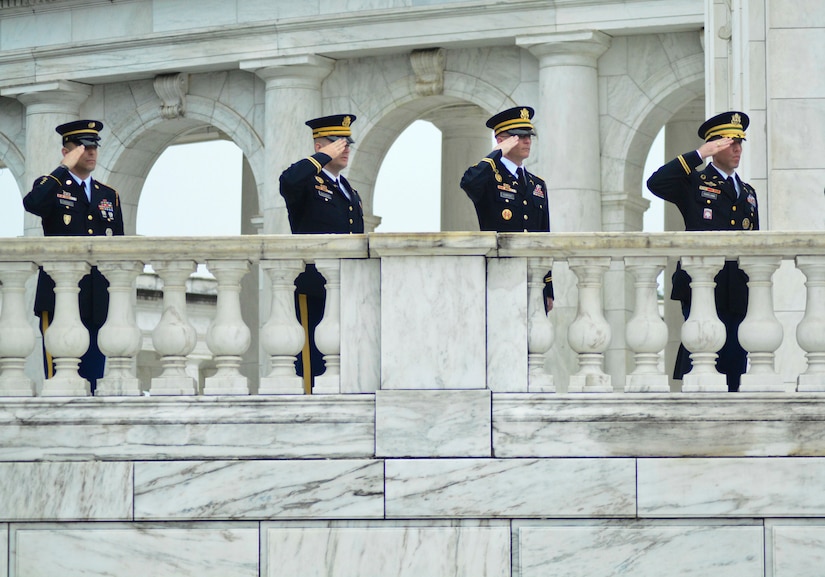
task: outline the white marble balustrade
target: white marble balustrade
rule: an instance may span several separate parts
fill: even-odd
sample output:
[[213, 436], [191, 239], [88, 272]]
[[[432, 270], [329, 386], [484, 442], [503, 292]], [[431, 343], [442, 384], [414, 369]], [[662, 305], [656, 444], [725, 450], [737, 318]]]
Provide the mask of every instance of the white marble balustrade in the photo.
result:
[[[825, 235], [818, 233], [654, 233], [507, 234], [453, 233], [288, 236], [268, 235], [217, 238], [0, 239], [0, 396], [88, 396], [88, 385], [77, 373], [78, 360], [89, 344], [77, 307], [77, 280], [94, 265], [110, 279], [110, 311], [98, 343], [107, 356], [107, 369], [97, 392], [98, 396], [179, 395], [295, 395], [304, 392], [292, 360], [303, 344], [302, 330], [294, 315], [294, 278], [312, 261], [327, 280], [326, 314], [315, 334], [328, 368], [316, 382], [316, 394], [342, 394], [407, 389], [466, 389], [557, 394], [602, 393], [723, 392], [726, 379], [715, 370], [716, 351], [724, 340], [724, 327], [715, 314], [712, 279], [726, 260], [738, 259], [750, 278], [749, 309], [739, 335], [751, 361], [741, 389], [750, 393], [825, 392]], [[162, 306], [150, 338], [161, 368], [147, 383], [137, 380], [142, 334], [135, 320], [135, 278], [150, 264], [162, 282]], [[35, 319], [28, 310], [37, 265], [49, 271], [57, 284], [57, 308], [44, 343], [55, 359], [56, 374], [37, 387], [41, 376], [24, 369], [27, 358], [39, 354]], [[656, 279], [669, 261], [680, 259], [693, 278], [694, 302], [688, 321], [661, 318]], [[205, 335], [198, 336], [187, 308], [186, 281], [199, 264], [216, 278], [217, 300]], [[681, 385], [668, 380], [672, 366], [661, 357], [669, 331], [678, 331], [693, 356], [694, 368]], [[217, 371], [200, 383], [184, 370], [199, 337], [206, 343]], [[554, 269], [556, 307], [546, 315], [541, 292], [543, 274]], [[242, 294], [241, 281], [255, 265], [266, 271], [258, 294]], [[242, 374], [241, 365], [252, 341], [259, 343], [257, 375]], [[261, 319], [241, 318], [243, 298], [259, 298]], [[605, 353], [619, 336], [625, 344], [625, 361], [618, 365]], [[779, 286], [783, 302], [797, 305], [777, 309], [775, 294]]]

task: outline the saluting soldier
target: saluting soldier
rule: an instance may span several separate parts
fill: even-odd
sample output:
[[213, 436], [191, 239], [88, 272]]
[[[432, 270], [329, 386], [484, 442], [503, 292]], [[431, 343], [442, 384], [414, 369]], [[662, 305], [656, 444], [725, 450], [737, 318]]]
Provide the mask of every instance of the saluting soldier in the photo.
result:
[[[38, 178], [23, 200], [25, 210], [41, 217], [44, 236], [67, 236], [124, 235], [124, 227], [119, 197], [115, 190], [91, 177], [91, 173], [96, 167], [102, 122], [94, 120], [79, 120], [56, 126], [56, 132], [62, 136], [62, 163], [49, 174]], [[81, 279], [79, 297], [80, 318], [90, 334], [90, 347], [81, 358], [78, 374], [90, 382], [91, 392], [94, 393], [97, 379], [103, 377], [105, 358], [97, 344], [97, 333], [107, 318], [109, 300], [108, 289], [109, 283], [95, 266]], [[35, 314], [40, 317], [40, 330], [44, 335], [53, 318], [55, 305], [54, 280], [40, 268], [35, 303]], [[47, 379], [54, 376], [53, 360], [44, 346], [44, 366]]]
[[[730, 111], [715, 116], [704, 122], [698, 130], [699, 137], [705, 141], [697, 150], [680, 155], [657, 170], [647, 181], [648, 188], [654, 195], [676, 205], [683, 217], [687, 231], [759, 230], [757, 194], [753, 187], [741, 180], [735, 171], [739, 166], [749, 118], [744, 112]], [[719, 352], [716, 365], [718, 370], [726, 375], [729, 391], [738, 391], [742, 374], [746, 371], [747, 353], [739, 344], [738, 329], [747, 312], [748, 296], [748, 275], [738, 267], [737, 261], [726, 261], [723, 268], [716, 276], [715, 299], [718, 316], [725, 325], [727, 333], [726, 343]], [[691, 300], [690, 277], [679, 265], [673, 276], [671, 299], [680, 301], [685, 319], [689, 316]], [[673, 378], [680, 379], [692, 368], [689, 352], [681, 345], [677, 357]], [[696, 170], [710, 156], [713, 160], [702, 170]]]
[[[474, 203], [480, 230], [503, 232], [549, 232], [550, 228], [546, 181], [526, 170], [523, 164], [530, 154], [535, 129], [532, 123], [534, 108], [520, 105], [503, 111], [489, 118], [485, 125], [493, 130], [496, 142], [494, 149], [477, 164], [468, 168], [461, 179], [460, 185]], [[552, 271], [544, 277], [544, 294], [546, 311], [552, 310], [553, 304]]]
[[[291, 165], [280, 175], [280, 192], [286, 203], [292, 234], [338, 233], [343, 234], [364, 233], [362, 201], [358, 193], [341, 173], [348, 164], [350, 150], [353, 143], [351, 125], [357, 118], [352, 114], [340, 114], [308, 120], [305, 124], [311, 128], [315, 153]], [[296, 278], [296, 313], [305, 330], [305, 345], [296, 362], [297, 374], [304, 378], [305, 391], [309, 394], [315, 376], [322, 374], [325, 369], [323, 356], [315, 345], [315, 329], [323, 318], [325, 302], [325, 280], [312, 263]]]

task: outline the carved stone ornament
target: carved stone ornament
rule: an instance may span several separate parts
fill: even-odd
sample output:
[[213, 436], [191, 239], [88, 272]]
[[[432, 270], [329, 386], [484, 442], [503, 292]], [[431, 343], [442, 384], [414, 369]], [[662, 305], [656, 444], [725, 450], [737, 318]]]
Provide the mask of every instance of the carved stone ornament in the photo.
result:
[[411, 52], [410, 57], [411, 65], [416, 76], [416, 82], [415, 89], [417, 94], [421, 96], [435, 95], [442, 94], [444, 85], [445, 53], [444, 48], [437, 48], [435, 49], [415, 50]]
[[185, 97], [188, 90], [188, 74], [184, 73], [175, 73], [177, 74], [160, 75], [156, 76], [154, 82], [154, 88], [161, 101], [161, 116], [165, 119], [172, 119], [185, 116]]

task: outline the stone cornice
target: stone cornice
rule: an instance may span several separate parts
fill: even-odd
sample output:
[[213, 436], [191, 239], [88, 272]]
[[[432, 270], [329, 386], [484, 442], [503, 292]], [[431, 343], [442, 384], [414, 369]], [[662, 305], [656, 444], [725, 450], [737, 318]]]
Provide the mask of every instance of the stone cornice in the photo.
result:
[[[514, 45], [516, 37], [582, 29], [588, 14], [596, 14], [617, 28], [642, 22], [652, 30], [675, 26], [702, 26], [701, 0], [691, 0], [688, 5], [644, 0], [622, 4], [622, 10], [614, 13], [613, 2], [586, 0], [560, 0], [550, 4], [545, 0], [520, 0], [513, 2], [492, 2], [485, 0], [396, 10], [378, 10], [326, 15], [316, 18], [294, 18], [174, 31], [138, 32], [131, 38], [94, 39], [72, 43], [69, 51], [66, 44], [5, 50], [0, 55], [0, 85], [10, 86], [64, 78], [94, 84], [127, 79], [150, 78], [160, 74], [182, 71], [194, 72], [236, 69], [239, 61], [307, 54], [316, 54], [336, 59], [407, 52], [417, 48]], [[50, 10], [61, 10], [58, 0], [52, 0]], [[70, 79], [66, 77], [67, 69], [72, 71]], [[508, 26], [500, 26], [506, 17]], [[65, 0], [68, 8], [73, 0]]]

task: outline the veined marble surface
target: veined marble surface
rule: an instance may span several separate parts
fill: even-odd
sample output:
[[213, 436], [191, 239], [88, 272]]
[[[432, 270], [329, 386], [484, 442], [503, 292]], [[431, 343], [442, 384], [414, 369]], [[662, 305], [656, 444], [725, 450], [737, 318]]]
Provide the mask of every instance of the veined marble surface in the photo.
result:
[[135, 464], [135, 520], [257, 519], [280, 518], [381, 518], [384, 510], [383, 462], [371, 460], [305, 460], [301, 461], [233, 461], [183, 462], [143, 462]]
[[621, 517], [636, 516], [636, 484], [635, 463], [633, 459], [442, 459], [438, 460], [391, 460], [386, 462], [386, 518], [428, 517]]
[[63, 521], [86, 520], [131, 520], [133, 464], [129, 463], [81, 462], [74, 463], [22, 462], [18, 463], [0, 463], [0, 520], [11, 521], [18, 520]]
[[491, 393], [485, 390], [445, 391], [382, 391], [376, 392], [376, 457], [491, 457]]
[[763, 533], [761, 525], [735, 526], [702, 523], [692, 524], [655, 524], [647, 525], [618, 523], [594, 525], [585, 522], [577, 525], [519, 526], [518, 531], [520, 577], [590, 577], [601, 575], [636, 577], [660, 577], [664, 575], [676, 575], [690, 577], [763, 577]]
[[506, 526], [494, 527], [409, 526], [388, 524], [380, 527], [343, 527], [277, 528], [264, 525], [262, 541], [267, 557], [262, 574], [271, 577], [359, 577], [370, 575], [401, 577], [510, 577], [510, 531]]
[[341, 261], [341, 389], [341, 393], [369, 393], [379, 389], [381, 376], [380, 351], [381, 328], [380, 323], [381, 298], [380, 289], [380, 261], [376, 259], [360, 260], [349, 259]]
[[117, 398], [59, 399], [4, 399], [0, 407], [0, 461], [43, 459], [77, 460], [96, 459], [162, 459], [309, 458], [347, 458], [370, 457], [374, 454], [374, 399], [372, 395], [333, 395], [313, 396], [298, 395], [265, 397]]
[[825, 487], [825, 458], [704, 458], [682, 459], [638, 459], [638, 513], [640, 517], [785, 517], [789, 516], [808, 517], [825, 516], [825, 491], [812, 491], [811, 487]]
[[487, 385], [490, 390], [498, 392], [527, 392], [527, 369], [528, 351], [527, 326], [527, 273], [526, 258], [508, 258], [506, 259], [491, 259], [487, 262]]
[[768, 540], [767, 554], [768, 566], [773, 570], [772, 577], [821, 577], [825, 564], [825, 527], [822, 520], [810, 521], [798, 519], [792, 520], [771, 520], [766, 522], [766, 529]]
[[473, 389], [486, 388], [485, 321], [485, 258], [481, 256], [460, 257], [456, 256], [429, 257], [425, 256], [395, 257], [382, 257], [381, 310], [381, 355], [382, 389]]
[[13, 526], [11, 533], [12, 552], [10, 577], [100, 577], [145, 575], [156, 577], [258, 577], [258, 525], [254, 523], [212, 524], [208, 525], [188, 524], [145, 524], [101, 523], [53, 525], [47, 524]]

